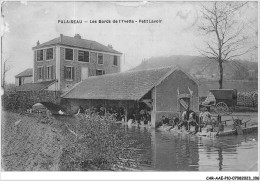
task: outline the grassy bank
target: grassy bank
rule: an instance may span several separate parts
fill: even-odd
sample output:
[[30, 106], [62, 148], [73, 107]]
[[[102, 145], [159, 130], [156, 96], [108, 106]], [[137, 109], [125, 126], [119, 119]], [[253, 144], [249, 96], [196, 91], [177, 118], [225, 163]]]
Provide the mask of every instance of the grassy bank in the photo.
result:
[[82, 117], [73, 118], [65, 120], [58, 120], [51, 116], [30, 114], [25, 114], [10, 112], [2, 112], [2, 120], [1, 124], [2, 134], [2, 168], [7, 171], [33, 171], [72, 171], [95, 170], [128, 170], [138, 163], [134, 158], [135, 153], [130, 147], [134, 140], [129, 139], [122, 129], [113, 129], [113, 125], [109, 119], [102, 117], [93, 117], [89, 120]]
[[63, 137], [54, 129], [47, 124], [43, 123], [44, 119], [40, 118], [23, 115], [16, 113], [6, 112], [2, 112], [1, 130], [2, 138], [1, 142], [2, 154], [2, 168], [7, 171], [29, 171], [34, 170], [41, 171], [58, 170], [59, 164], [59, 159], [62, 152], [62, 144], [61, 144]]

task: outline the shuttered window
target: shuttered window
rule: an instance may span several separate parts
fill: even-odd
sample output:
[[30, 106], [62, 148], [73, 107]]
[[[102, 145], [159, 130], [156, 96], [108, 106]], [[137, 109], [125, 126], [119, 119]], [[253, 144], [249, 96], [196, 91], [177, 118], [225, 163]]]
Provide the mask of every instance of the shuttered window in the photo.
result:
[[65, 59], [68, 60], [73, 60], [73, 49], [66, 48], [65, 51]]
[[78, 61], [85, 62], [89, 62], [89, 52], [87, 51], [80, 51], [79, 49], [78, 54]]
[[103, 54], [99, 53], [98, 56], [98, 64], [103, 64], [104, 63], [103, 60]]
[[44, 74], [44, 68], [42, 67], [38, 67], [38, 71], [37, 72], [38, 76], [38, 80], [43, 80]]
[[46, 60], [52, 60], [53, 58], [53, 48], [48, 48], [46, 51]]
[[43, 50], [37, 50], [37, 61], [43, 61]]
[[118, 66], [118, 56], [114, 56], [113, 65]]
[[53, 66], [48, 66], [46, 69], [46, 78], [49, 79], [53, 79]]
[[69, 66], [65, 66], [64, 69], [65, 79], [70, 80], [74, 80], [74, 73], [75, 75], [74, 67]]

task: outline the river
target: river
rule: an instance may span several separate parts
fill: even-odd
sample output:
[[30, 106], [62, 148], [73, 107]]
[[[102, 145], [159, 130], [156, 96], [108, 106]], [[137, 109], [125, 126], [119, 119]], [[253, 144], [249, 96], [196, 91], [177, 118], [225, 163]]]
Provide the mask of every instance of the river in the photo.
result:
[[[213, 138], [201, 137], [184, 134], [174, 134], [170, 132], [161, 132], [157, 130], [143, 127], [132, 126], [117, 124], [113, 129], [124, 129], [125, 133], [135, 142], [132, 146], [133, 149], [137, 150], [136, 156], [141, 162], [141, 166], [137, 169], [153, 171], [257, 171], [258, 167], [258, 133], [254, 133], [242, 135], [226, 136], [225, 137]], [[74, 118], [56, 117], [56, 120], [62, 122], [75, 123]]]
[[122, 125], [120, 129], [125, 129], [126, 133], [140, 138], [136, 145], [139, 149], [138, 156], [142, 161], [141, 169], [144, 170], [167, 171], [257, 171], [258, 163], [258, 137], [257, 133], [237, 136], [229, 136], [216, 138], [212, 138], [193, 136], [185, 134], [173, 134], [169, 132], [159, 132], [152, 129], [133, 127], [129, 127], [126, 125]]

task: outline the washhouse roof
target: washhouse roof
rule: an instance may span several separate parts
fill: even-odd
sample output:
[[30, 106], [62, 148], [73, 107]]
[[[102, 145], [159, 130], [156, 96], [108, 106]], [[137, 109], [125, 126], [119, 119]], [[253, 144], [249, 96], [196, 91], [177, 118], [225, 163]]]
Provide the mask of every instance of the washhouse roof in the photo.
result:
[[138, 71], [129, 71], [121, 73], [110, 74], [106, 75], [90, 77], [79, 83], [75, 85], [68, 91], [60, 96], [64, 98], [75, 99], [96, 99], [119, 100], [139, 100], [154, 87], [176, 70], [179, 68], [175, 67], [164, 67], [164, 68], [144, 70]]

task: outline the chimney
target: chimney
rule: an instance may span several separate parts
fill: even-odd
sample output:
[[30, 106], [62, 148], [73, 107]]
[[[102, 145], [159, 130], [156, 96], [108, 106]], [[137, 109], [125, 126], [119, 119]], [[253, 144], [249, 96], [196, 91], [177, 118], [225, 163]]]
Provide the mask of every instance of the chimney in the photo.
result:
[[74, 38], [76, 38], [81, 39], [81, 38], [80, 34], [75, 34]]
[[39, 39], [37, 42], [37, 46], [41, 45], [40, 44]]
[[60, 34], [60, 42], [62, 42], [63, 36], [63, 34]]
[[108, 44], [108, 47], [112, 49], [113, 49], [112, 45], [110, 44]]

